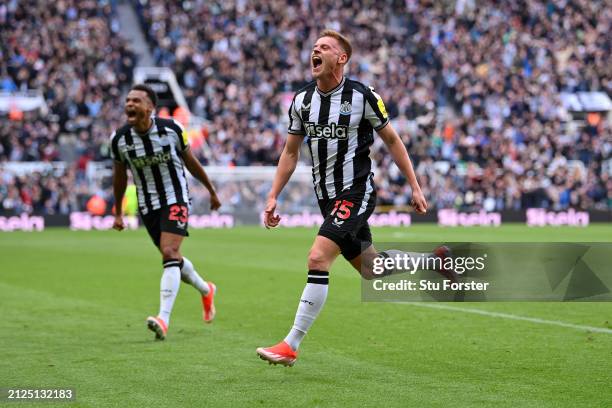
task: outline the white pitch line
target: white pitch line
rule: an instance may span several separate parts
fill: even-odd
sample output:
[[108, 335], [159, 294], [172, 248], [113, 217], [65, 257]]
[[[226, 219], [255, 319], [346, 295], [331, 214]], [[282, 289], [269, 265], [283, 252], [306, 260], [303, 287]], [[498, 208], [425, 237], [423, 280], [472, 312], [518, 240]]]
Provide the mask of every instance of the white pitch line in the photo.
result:
[[458, 312], [477, 314], [492, 317], [502, 318], [521, 321], [525, 321], [540, 324], [550, 325], [574, 329], [608, 334], [612, 334], [612, 329], [603, 328], [583, 325], [578, 325], [555, 320], [548, 320], [504, 313], [497, 312], [493, 312], [477, 309], [461, 307], [455, 307], [434, 303], [425, 303], [405, 302], [409, 305], [434, 309], [448, 310]]

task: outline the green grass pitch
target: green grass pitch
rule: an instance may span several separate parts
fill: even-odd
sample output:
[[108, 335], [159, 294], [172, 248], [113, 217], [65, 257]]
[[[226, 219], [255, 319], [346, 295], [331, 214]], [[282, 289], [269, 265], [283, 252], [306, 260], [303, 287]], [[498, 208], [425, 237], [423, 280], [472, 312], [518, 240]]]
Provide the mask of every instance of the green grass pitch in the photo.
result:
[[[270, 345], [282, 339], [291, 325], [306, 278], [306, 254], [316, 232], [312, 229], [282, 229], [271, 231], [255, 227], [243, 227], [230, 230], [192, 230], [182, 249], [204, 277], [218, 284], [217, 319], [211, 326], [202, 324], [200, 300], [194, 288], [182, 284], [166, 342], [154, 341], [144, 322], [147, 315], [157, 313], [161, 262], [145, 231], [73, 232], [57, 229], [39, 233], [0, 233], [0, 292], [1, 330], [0, 387], [73, 387], [78, 401], [51, 405], [71, 407], [223, 407], [328, 407], [612, 407], [612, 334], [484, 315], [403, 304], [362, 303], [360, 299], [360, 282], [357, 275], [342, 258], [331, 269], [328, 302], [303, 344], [295, 367], [270, 366], [257, 358], [255, 347]], [[374, 230], [375, 241], [612, 241], [612, 225], [583, 228], [551, 228], [533, 229], [522, 227], [443, 229], [432, 226]], [[608, 329], [612, 328], [612, 303], [513, 303], [444, 304], [449, 307], [462, 307]], [[19, 407], [42, 405], [23, 403]]]

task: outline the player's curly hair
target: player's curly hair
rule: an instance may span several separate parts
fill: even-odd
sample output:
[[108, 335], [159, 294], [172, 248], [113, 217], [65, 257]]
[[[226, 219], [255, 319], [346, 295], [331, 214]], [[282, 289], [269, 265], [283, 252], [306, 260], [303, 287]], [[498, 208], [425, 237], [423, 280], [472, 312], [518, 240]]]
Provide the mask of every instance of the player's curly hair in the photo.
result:
[[144, 91], [153, 104], [154, 107], [157, 107], [158, 99], [156, 92], [154, 91], [152, 87], [143, 83], [139, 83], [141, 84], [136, 84], [132, 86], [130, 90]]
[[350, 59], [352, 54], [352, 46], [350, 41], [347, 37], [340, 33], [334, 30], [330, 29], [325, 29], [320, 33], [319, 38], [326, 37], [331, 37], [336, 39], [340, 44], [343, 49], [347, 54], [348, 58], [347, 59], [347, 63]]

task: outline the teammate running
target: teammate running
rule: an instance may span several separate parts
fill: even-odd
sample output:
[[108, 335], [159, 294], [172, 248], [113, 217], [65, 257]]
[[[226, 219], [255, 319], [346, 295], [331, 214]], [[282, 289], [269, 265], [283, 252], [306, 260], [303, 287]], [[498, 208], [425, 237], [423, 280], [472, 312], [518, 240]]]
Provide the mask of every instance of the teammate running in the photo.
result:
[[117, 130], [111, 136], [111, 155], [114, 161], [113, 172], [113, 184], [116, 213], [113, 228], [119, 231], [123, 230], [122, 203], [127, 184], [127, 167], [131, 172], [136, 186], [140, 216], [152, 240], [161, 253], [164, 267], [160, 288], [160, 306], [158, 315], [146, 318], [147, 327], [155, 333], [156, 339], [163, 340], [167, 334], [171, 313], [179, 288], [181, 280], [195, 287], [201, 294], [204, 322], [211, 323], [215, 316], [214, 297], [217, 289], [212, 282], [207, 282], [196, 272], [192, 263], [179, 252], [183, 237], [188, 236], [189, 194], [184, 167], [208, 189], [211, 198], [210, 209], [217, 210], [221, 204], [206, 173], [189, 148], [187, 136], [182, 126], [174, 120], [153, 117], [158, 97], [150, 86], [139, 84], [132, 87], [126, 98], [125, 111], [128, 123]]

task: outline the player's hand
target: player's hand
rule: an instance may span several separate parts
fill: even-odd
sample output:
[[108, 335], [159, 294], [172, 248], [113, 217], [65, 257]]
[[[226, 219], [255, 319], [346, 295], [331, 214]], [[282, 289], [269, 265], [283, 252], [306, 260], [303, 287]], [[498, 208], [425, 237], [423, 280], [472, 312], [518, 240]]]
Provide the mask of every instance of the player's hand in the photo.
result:
[[122, 231], [125, 227], [122, 216], [120, 215], [116, 215], [114, 221], [113, 226], [112, 228], [118, 231]]
[[264, 224], [267, 229], [274, 228], [278, 226], [281, 219], [279, 215], [275, 214], [275, 210], [276, 208], [277, 202], [275, 198], [268, 198], [265, 210], [264, 211], [263, 218]]
[[421, 190], [417, 190], [413, 190], [413, 194], [411, 203], [410, 203], [418, 214], [425, 214], [428, 206], [425, 198]]
[[215, 210], [219, 209], [221, 207], [221, 203], [216, 193], [212, 193], [210, 199], [210, 210], [214, 211]]

